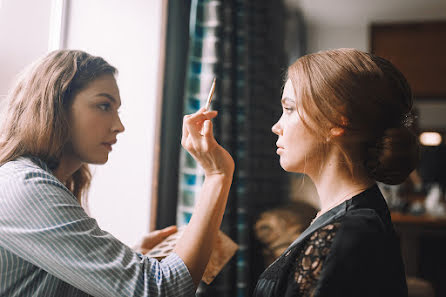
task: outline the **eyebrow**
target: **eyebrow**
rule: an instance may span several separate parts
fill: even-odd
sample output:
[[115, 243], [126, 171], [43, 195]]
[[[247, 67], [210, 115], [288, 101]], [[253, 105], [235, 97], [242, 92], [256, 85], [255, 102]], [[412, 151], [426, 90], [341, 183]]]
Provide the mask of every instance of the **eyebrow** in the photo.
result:
[[288, 97], [285, 97], [281, 99], [281, 102], [282, 104], [287, 103], [294, 103], [296, 102], [292, 99]]
[[121, 105], [119, 101], [119, 105], [118, 102], [114, 97], [107, 93], [100, 93], [95, 96], [101, 97], [105, 97], [107, 98], [111, 101], [119, 106]]

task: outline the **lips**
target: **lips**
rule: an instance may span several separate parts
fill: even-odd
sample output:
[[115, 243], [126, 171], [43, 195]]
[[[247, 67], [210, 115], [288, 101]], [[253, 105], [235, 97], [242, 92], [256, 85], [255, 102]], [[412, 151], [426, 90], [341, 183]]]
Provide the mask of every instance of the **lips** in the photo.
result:
[[105, 142], [102, 143], [105, 144], [112, 145], [116, 143], [117, 141], [118, 140], [114, 139], [113, 140]]
[[276, 153], [276, 154], [280, 154], [284, 149], [284, 148], [279, 142], [278, 140], [276, 143], [277, 148]]
[[115, 138], [114, 140], [107, 142], [103, 142], [102, 145], [103, 145], [110, 151], [112, 151], [112, 145], [116, 143], [117, 141]]
[[279, 154], [281, 154], [279, 153], [285, 149], [278, 143], [276, 143], [277, 148], [276, 153]]

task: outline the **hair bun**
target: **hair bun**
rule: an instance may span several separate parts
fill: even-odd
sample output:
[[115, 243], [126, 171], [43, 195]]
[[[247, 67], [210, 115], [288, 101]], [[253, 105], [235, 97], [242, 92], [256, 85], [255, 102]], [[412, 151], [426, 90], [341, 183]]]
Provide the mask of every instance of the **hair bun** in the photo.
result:
[[366, 166], [369, 170], [370, 176], [377, 181], [392, 185], [398, 184], [402, 183], [415, 168], [417, 166], [420, 156], [420, 151], [417, 136], [404, 126], [399, 128], [392, 128], [385, 130], [384, 135], [375, 147], [368, 149], [369, 157], [366, 162]]

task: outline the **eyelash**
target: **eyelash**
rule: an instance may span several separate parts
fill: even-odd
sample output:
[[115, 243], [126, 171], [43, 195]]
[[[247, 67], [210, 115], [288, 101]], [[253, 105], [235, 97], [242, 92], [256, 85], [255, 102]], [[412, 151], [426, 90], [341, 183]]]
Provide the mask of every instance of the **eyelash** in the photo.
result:
[[98, 105], [98, 108], [103, 111], [109, 111], [111, 108], [111, 104], [109, 103], [102, 103]]

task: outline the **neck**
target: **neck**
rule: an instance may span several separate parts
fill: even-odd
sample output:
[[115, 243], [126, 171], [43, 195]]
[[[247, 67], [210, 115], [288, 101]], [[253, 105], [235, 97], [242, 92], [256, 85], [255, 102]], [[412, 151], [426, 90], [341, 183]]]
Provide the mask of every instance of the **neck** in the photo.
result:
[[82, 164], [78, 159], [65, 155], [60, 159], [60, 162], [58, 166], [54, 171], [53, 169], [53, 173], [64, 185], [68, 179], [80, 168]]
[[358, 168], [354, 168], [353, 173], [346, 167], [344, 163], [339, 162], [339, 160], [335, 159], [328, 161], [317, 176], [310, 176], [313, 180], [319, 196], [320, 210], [317, 216], [319, 216], [349, 199], [362, 192], [373, 185], [375, 181], [367, 176], [365, 170]]

